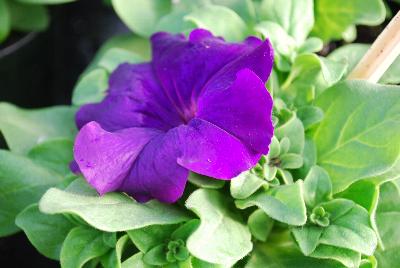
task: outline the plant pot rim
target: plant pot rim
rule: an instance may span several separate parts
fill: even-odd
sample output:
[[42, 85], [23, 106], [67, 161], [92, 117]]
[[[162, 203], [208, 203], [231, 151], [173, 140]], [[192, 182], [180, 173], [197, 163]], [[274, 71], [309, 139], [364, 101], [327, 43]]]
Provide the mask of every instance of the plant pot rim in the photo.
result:
[[31, 42], [37, 35], [39, 33], [35, 32], [29, 32], [15, 42], [1, 49], [0, 50], [0, 60], [5, 57], [13, 53], [23, 47], [27, 44]]

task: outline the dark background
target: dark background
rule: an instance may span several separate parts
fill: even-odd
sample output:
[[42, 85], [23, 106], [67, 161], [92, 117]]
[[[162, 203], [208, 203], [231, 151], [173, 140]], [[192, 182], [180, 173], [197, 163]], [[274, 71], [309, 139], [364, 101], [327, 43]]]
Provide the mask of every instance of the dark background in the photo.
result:
[[[104, 5], [101, 0], [81, 0], [76, 2], [49, 7], [51, 18], [50, 28], [46, 32], [26, 34], [16, 33], [12, 34], [5, 44], [0, 45], [0, 101], [7, 101], [23, 107], [31, 108], [47, 106], [58, 104], [70, 104], [71, 94], [74, 85], [79, 76], [91, 60], [97, 50], [105, 40], [116, 34], [128, 33], [129, 31], [116, 15], [111, 6]], [[26, 43], [8, 55], [2, 56], [2, 52], [11, 50], [23, 43], [25, 38]]]
[[[82, 0], [72, 3], [50, 7], [51, 23], [49, 29], [45, 32], [29, 35], [17, 33], [12, 34], [5, 44], [0, 45], [0, 101], [7, 101], [22, 107], [33, 108], [62, 104], [70, 104], [72, 90], [79, 76], [92, 59], [95, 53], [102, 43], [115, 34], [128, 33], [129, 31], [119, 19], [111, 7], [105, 5], [99, 0]], [[15, 235], [0, 239], [0, 267], [13, 267], [20, 268], [25, 267], [42, 268], [60, 267], [59, 263], [48, 259], [38, 253], [28, 240], [22, 231]], [[5, 148], [5, 144], [0, 134], [0, 148]], [[18, 50], [15, 46], [25, 42]]]
[[[45, 32], [30, 35], [14, 33], [6, 42], [0, 46], [0, 101], [7, 101], [22, 107], [33, 108], [63, 104], [70, 104], [72, 90], [79, 76], [92, 59], [97, 50], [105, 40], [116, 34], [129, 32], [110, 7], [105, 5], [99, 0], [81, 0], [73, 3], [50, 7], [51, 23], [49, 29]], [[2, 267], [59, 267], [58, 262], [47, 259], [41, 255], [31, 246], [24, 233], [21, 232], [15, 235], [0, 239], [0, 262]], [[367, 43], [373, 42], [384, 26], [377, 27], [358, 27], [358, 36], [356, 42]], [[334, 42], [326, 46], [321, 54], [327, 54], [336, 47], [341, 46], [343, 42]], [[399, 6], [390, 2], [393, 13], [399, 10]], [[24, 43], [21, 47], [10, 53], [14, 49], [16, 43]], [[0, 135], [0, 148], [5, 148], [5, 144]]]

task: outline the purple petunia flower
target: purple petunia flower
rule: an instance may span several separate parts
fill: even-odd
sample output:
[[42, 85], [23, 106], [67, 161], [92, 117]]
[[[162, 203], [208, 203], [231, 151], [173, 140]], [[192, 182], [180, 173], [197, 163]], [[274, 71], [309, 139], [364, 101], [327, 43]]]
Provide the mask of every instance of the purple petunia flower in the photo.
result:
[[85, 105], [77, 112], [76, 120], [79, 130], [74, 147], [74, 157], [79, 169], [90, 184], [101, 194], [113, 191], [124, 191], [142, 203], [154, 198], [164, 202], [174, 202], [181, 197], [190, 171], [219, 179], [230, 179], [255, 165], [262, 154], [267, 154], [273, 131], [271, 118], [272, 106], [272, 99], [265, 87], [265, 83], [271, 71], [273, 63], [273, 52], [270, 42], [251, 37], [240, 43], [227, 43], [205, 30], [198, 29], [191, 32], [188, 40], [182, 35], [174, 35], [166, 33], [157, 33], [151, 37], [153, 58], [150, 63], [136, 64], [122, 64], [111, 74], [107, 96], [101, 103]]

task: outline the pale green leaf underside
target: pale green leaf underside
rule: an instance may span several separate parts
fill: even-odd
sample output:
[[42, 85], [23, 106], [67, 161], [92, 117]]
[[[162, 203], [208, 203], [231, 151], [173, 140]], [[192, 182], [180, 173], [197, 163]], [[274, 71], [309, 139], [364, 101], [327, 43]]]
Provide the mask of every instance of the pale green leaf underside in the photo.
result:
[[208, 262], [225, 265], [231, 265], [246, 256], [252, 250], [251, 235], [247, 226], [243, 224], [238, 214], [230, 207], [227, 199], [221, 194], [214, 190], [199, 189], [190, 195], [186, 202], [186, 207], [191, 210], [200, 217], [201, 221], [200, 225], [190, 236], [187, 241], [187, 247], [192, 255]]
[[305, 203], [303, 197], [303, 188], [302, 181], [299, 181], [294, 184], [276, 187], [267, 193], [263, 192], [257, 193], [243, 200], [236, 200], [235, 203], [238, 208], [244, 209], [252, 206], [256, 206], [263, 210], [267, 215], [274, 219], [288, 224], [297, 226], [305, 224], [307, 219]]
[[50, 188], [44, 195], [40, 201], [39, 206], [41, 211], [49, 214], [66, 213], [70, 213], [78, 215], [89, 224], [94, 227], [101, 230], [110, 232], [123, 231], [140, 228], [151, 225], [158, 224], [172, 224], [182, 222], [190, 219], [187, 215], [171, 205], [162, 204], [156, 201], [151, 201], [144, 204], [138, 203], [131, 198], [123, 194], [117, 193], [110, 193], [100, 197], [73, 193], [60, 190], [55, 188]]

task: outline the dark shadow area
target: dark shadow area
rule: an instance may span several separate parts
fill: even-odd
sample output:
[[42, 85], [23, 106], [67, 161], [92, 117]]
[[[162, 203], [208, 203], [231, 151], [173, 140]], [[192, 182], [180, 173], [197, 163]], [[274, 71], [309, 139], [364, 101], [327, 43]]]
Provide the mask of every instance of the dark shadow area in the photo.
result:
[[25, 34], [19, 33], [13, 33], [4, 45], [0, 45], [0, 101], [7, 101], [22, 107], [31, 108], [70, 103], [72, 90], [79, 76], [92, 59], [99, 47], [109, 38], [113, 35], [130, 32], [119, 19], [111, 7], [104, 5], [100, 0], [81, 0], [73, 3], [53, 6], [49, 8], [52, 20], [49, 28], [46, 32]]
[[36, 249], [31, 245], [29, 241], [26, 237], [24, 233], [18, 233], [18, 234], [8, 237], [0, 239], [0, 262], [2, 263], [2, 267], [17, 268], [26, 267], [30, 267], [53, 268], [59, 267], [59, 263], [55, 261], [46, 258], [36, 251]]

